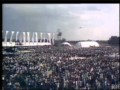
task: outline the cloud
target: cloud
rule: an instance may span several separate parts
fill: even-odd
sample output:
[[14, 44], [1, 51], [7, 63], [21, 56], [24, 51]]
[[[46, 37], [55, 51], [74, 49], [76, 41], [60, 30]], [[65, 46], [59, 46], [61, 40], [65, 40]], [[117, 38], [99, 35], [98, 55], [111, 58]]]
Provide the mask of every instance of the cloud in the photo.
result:
[[[111, 32], [115, 34], [119, 31], [119, 5], [115, 5], [109, 4], [111, 5], [104, 4], [100, 5], [102, 4], [3, 4], [3, 30], [7, 30], [11, 31], [13, 30], [23, 32], [21, 31], [26, 31], [35, 32], [33, 31], [42, 32], [46, 32], [57, 33], [57, 29], [59, 28], [63, 33], [63, 37], [67, 38], [68, 40], [83, 39], [87, 39], [91, 38], [96, 39], [96, 38], [101, 39], [109, 38], [111, 34], [107, 35], [106, 31], [107, 32]], [[97, 32], [99, 33], [99, 37], [95, 34], [93, 34]], [[79, 27], [84, 27], [83, 29], [79, 29]], [[102, 28], [103, 30], [100, 29]], [[103, 35], [105, 36], [100, 36]], [[104, 33], [103, 31], [104, 29]]]
[[100, 11], [100, 9], [94, 6], [89, 6], [88, 5], [87, 10], [92, 11]]

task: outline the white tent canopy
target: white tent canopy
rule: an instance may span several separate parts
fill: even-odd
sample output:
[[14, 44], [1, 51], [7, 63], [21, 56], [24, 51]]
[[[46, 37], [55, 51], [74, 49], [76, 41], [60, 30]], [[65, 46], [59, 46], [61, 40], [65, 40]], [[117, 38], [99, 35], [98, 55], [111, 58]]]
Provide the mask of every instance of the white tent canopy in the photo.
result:
[[71, 46], [73, 46], [71, 44], [67, 42], [63, 42], [62, 45]]
[[99, 43], [94, 41], [86, 41], [82, 42], [78, 42], [76, 45], [76, 47], [92, 47], [90, 46], [95, 47], [99, 47]]

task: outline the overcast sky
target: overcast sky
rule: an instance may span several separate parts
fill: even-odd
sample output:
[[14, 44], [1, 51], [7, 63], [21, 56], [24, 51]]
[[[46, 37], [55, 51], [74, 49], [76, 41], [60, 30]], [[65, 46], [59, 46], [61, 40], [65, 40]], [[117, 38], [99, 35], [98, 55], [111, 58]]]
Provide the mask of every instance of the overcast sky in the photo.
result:
[[28, 32], [26, 31], [32, 32], [36, 31], [37, 32], [42, 32], [49, 33], [47, 32], [53, 33], [57, 33], [58, 29], [63, 33], [62, 37], [66, 38], [68, 40], [86, 40], [90, 39], [95, 40], [106, 40], [110, 38], [111, 36], [116, 35], [114, 36], [119, 36], [119, 4], [3, 4], [3, 31], [7, 31], [5, 30], [12, 31], [18, 31], [22, 32], [23, 31]]

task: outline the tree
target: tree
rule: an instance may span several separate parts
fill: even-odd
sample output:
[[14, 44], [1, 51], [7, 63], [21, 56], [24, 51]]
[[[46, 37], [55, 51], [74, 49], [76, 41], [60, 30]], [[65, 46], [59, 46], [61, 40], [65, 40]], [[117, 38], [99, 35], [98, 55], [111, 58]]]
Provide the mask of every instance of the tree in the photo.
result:
[[119, 43], [119, 41], [120, 37], [115, 36], [111, 36], [109, 40], [108, 41], [109, 44], [114, 45], [118, 45]]

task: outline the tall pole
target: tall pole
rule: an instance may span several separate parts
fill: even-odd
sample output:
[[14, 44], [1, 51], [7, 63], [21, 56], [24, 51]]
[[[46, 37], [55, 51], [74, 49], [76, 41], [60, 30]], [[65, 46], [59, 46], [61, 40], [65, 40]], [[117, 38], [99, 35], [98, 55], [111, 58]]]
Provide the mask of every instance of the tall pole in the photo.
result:
[[11, 32], [10, 43], [12, 43], [12, 36], [13, 38], [14, 31]]

